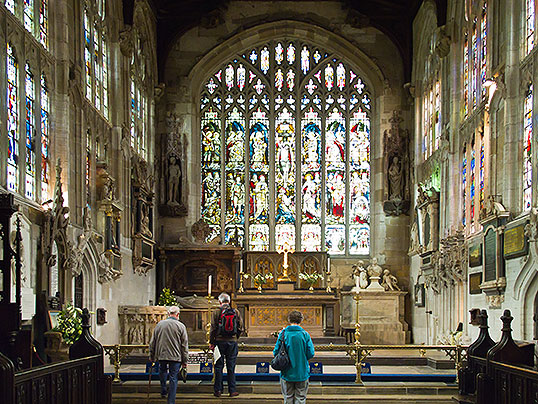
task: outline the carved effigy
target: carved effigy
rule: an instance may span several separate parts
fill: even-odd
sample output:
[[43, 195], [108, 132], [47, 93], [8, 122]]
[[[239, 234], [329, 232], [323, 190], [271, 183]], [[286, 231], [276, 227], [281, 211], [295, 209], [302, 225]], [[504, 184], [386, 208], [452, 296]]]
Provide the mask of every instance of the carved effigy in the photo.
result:
[[138, 344], [142, 345], [149, 344], [150, 339], [154, 329], [158, 322], [167, 317], [167, 311], [165, 306], [119, 306], [118, 311], [120, 326], [120, 344]]
[[[76, 259], [72, 259], [73, 249], [73, 244], [68, 240], [67, 231], [69, 223], [69, 207], [64, 206], [64, 201], [62, 189], [61, 172], [62, 172], [60, 159], [57, 160], [56, 171], [55, 196], [53, 208], [45, 211], [43, 216], [45, 216], [41, 242], [43, 257], [43, 266], [48, 274], [50, 268], [58, 264], [61, 269], [65, 271], [70, 270], [78, 270]], [[53, 252], [53, 248], [55, 242], [58, 248], [58, 257]]]
[[389, 121], [392, 127], [384, 132], [384, 145], [385, 173], [387, 173], [385, 179], [385, 193], [386, 199], [383, 205], [384, 212], [388, 215], [398, 216], [407, 213], [410, 207], [409, 178], [410, 171], [409, 156], [409, 132], [399, 126], [404, 121], [399, 115], [399, 111], [393, 111], [393, 114]]
[[420, 252], [430, 252], [438, 250], [439, 246], [439, 193], [433, 188], [427, 189], [422, 185], [418, 187], [418, 193], [416, 205], [420, 213], [420, 232], [422, 236], [420, 243]]
[[183, 190], [185, 150], [187, 140], [184, 131], [184, 122], [182, 118], [174, 113], [169, 113], [166, 118], [166, 123], [167, 133], [163, 137], [163, 143], [161, 158], [161, 176], [163, 183], [161, 187], [163, 194], [158, 211], [165, 216], [184, 216], [188, 213], [183, 201]]
[[153, 176], [150, 174], [147, 162], [135, 154], [132, 158], [132, 168], [133, 206], [133, 224], [133, 255], [132, 259], [134, 272], [140, 275], [144, 275], [155, 266], [155, 261], [153, 255], [153, 247], [155, 243], [153, 231]]

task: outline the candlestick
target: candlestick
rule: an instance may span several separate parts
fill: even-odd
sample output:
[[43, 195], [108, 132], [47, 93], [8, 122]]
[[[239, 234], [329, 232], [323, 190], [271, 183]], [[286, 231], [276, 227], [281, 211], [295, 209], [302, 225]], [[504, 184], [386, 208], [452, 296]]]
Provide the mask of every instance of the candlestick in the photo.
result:
[[211, 295], [211, 289], [212, 279], [212, 275], [209, 275], [208, 280], [208, 297], [212, 296]]

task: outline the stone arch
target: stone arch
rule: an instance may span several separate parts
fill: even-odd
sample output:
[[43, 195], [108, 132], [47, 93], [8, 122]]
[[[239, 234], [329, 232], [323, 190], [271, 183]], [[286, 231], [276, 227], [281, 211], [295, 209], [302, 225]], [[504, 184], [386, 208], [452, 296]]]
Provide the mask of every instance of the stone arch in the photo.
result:
[[90, 239], [82, 253], [82, 258], [80, 270], [83, 275], [83, 288], [84, 292], [83, 299], [83, 307], [87, 307], [91, 311], [95, 311], [96, 307], [96, 295], [98, 275], [98, 253], [97, 247], [93, 239]]
[[416, 50], [417, 60], [413, 67], [412, 79], [416, 83], [421, 80], [428, 79], [426, 75], [426, 69], [427, 59], [431, 52], [428, 48], [431, 44], [432, 38], [437, 27], [437, 8], [435, 2], [432, 0], [426, 0], [421, 7], [414, 23], [421, 28], [413, 34], [414, 43], [417, 44]]

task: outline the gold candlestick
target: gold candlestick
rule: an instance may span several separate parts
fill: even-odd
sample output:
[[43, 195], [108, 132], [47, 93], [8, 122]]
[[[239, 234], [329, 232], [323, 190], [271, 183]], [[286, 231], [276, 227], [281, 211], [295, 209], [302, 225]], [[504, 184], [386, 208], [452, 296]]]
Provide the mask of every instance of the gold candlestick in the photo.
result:
[[210, 339], [211, 323], [211, 302], [212, 296], [210, 295], [206, 296], [206, 297], [208, 304], [208, 319], [206, 325], [206, 341], [209, 347], [210, 343]]
[[245, 273], [241, 271], [239, 274], [240, 276], [240, 285], [238, 291], [238, 293], [243, 293], [245, 292], [244, 285], [244, 279], [248, 279], [250, 275]]

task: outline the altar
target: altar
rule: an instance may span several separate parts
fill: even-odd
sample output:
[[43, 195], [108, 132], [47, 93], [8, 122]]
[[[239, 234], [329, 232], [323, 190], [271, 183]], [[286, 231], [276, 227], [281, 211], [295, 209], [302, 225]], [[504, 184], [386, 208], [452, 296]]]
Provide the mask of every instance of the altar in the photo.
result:
[[[290, 311], [297, 310], [303, 313], [304, 319], [301, 325], [313, 338], [338, 335], [340, 327], [340, 309], [339, 298], [327, 287], [330, 274], [326, 253], [312, 253], [298, 252], [291, 254], [280, 254], [276, 252], [246, 252], [243, 256], [246, 270], [241, 269], [239, 275], [239, 289], [232, 300], [244, 318], [247, 337], [266, 338], [288, 324], [287, 317]], [[305, 274], [320, 278], [314, 282], [305, 280]]]

